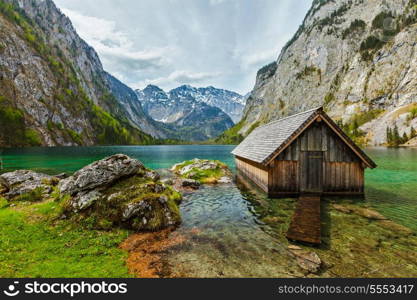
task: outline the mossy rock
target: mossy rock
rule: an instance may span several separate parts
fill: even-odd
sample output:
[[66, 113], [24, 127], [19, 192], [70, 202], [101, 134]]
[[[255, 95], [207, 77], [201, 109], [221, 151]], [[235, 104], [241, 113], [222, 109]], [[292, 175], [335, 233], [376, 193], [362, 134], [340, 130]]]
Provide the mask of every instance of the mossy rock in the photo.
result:
[[[182, 201], [182, 195], [176, 191], [169, 185], [161, 182], [157, 173], [144, 167], [139, 161], [120, 155], [116, 155], [85, 167], [69, 178], [61, 182], [60, 186], [61, 190], [60, 199], [64, 216], [91, 228], [108, 230], [113, 227], [122, 227], [139, 231], [154, 231], [180, 224], [181, 220], [178, 204]], [[108, 165], [117, 166], [119, 174], [128, 174], [121, 177], [111, 172], [111, 177], [102, 172]], [[97, 178], [102, 185], [92, 187], [91, 178]], [[80, 182], [86, 183], [80, 191]], [[64, 191], [72, 191], [71, 195]], [[107, 178], [98, 178], [105, 175]], [[79, 187], [74, 189], [73, 185]]]
[[232, 180], [232, 173], [227, 166], [227, 165], [217, 160], [196, 159], [191, 160], [187, 161], [174, 165], [171, 169], [171, 171], [181, 178], [195, 180], [202, 184], [230, 183]]
[[44, 174], [28, 170], [17, 170], [17, 171], [6, 173], [0, 175], [0, 197], [5, 197], [8, 201], [35, 202], [39, 202], [44, 200], [50, 198], [56, 187], [59, 182], [58, 178]]

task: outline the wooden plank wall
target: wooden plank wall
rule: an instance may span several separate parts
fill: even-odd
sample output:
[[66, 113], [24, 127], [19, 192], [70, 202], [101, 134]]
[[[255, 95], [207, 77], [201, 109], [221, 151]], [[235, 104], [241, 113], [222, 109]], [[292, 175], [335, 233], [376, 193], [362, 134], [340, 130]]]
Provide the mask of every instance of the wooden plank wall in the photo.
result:
[[239, 157], [236, 157], [235, 161], [237, 169], [240, 171], [249, 178], [266, 192], [268, 192], [268, 179], [269, 173], [267, 168], [261, 165]]
[[352, 193], [364, 193], [364, 170], [361, 163], [355, 162], [324, 162], [324, 174], [326, 174], [323, 179], [323, 191], [331, 193], [331, 192]]
[[360, 160], [356, 155], [326, 124], [322, 122], [314, 124], [304, 132], [275, 159], [270, 170], [270, 189], [274, 192], [296, 192], [300, 189], [299, 185], [300, 181], [299, 177], [300, 173], [299, 169], [301, 156], [302, 151], [323, 151], [323, 192], [359, 193], [363, 193], [364, 185], [364, 169]]
[[298, 161], [286, 160], [276, 160], [274, 163], [274, 167], [270, 169], [270, 192], [283, 192], [294, 193], [299, 192], [299, 165]]

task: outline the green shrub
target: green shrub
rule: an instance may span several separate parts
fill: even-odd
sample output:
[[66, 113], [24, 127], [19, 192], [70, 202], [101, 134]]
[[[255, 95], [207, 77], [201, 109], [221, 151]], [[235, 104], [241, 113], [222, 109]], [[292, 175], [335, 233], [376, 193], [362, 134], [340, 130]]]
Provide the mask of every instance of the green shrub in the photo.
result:
[[368, 37], [361, 43], [360, 48], [361, 51], [370, 50], [377, 50], [381, 48], [382, 48], [385, 43], [385, 42], [373, 35], [372, 35]]
[[381, 12], [376, 16], [372, 22], [372, 28], [375, 29], [384, 29], [384, 23], [386, 19], [393, 19], [394, 17], [392, 13], [390, 12]]
[[311, 75], [314, 73], [316, 73], [320, 75], [321, 77], [321, 70], [318, 68], [314, 66], [305, 66], [305, 68], [303, 70], [296, 74], [296, 79], [301, 79]]
[[42, 145], [42, 141], [37, 131], [36, 131], [32, 129], [26, 129], [25, 132], [25, 139], [30, 146], [38, 146]]
[[333, 93], [331, 92], [330, 92], [326, 94], [324, 100], [324, 105], [325, 107], [329, 105], [329, 104], [335, 100], [335, 97]]
[[67, 132], [71, 137], [74, 142], [79, 145], [82, 145], [82, 139], [81, 135], [74, 131], [70, 129], [66, 129]]
[[410, 111], [408, 116], [407, 117], [407, 121], [410, 121], [416, 118], [417, 118], [417, 107], [413, 107]]
[[239, 132], [242, 128], [245, 123], [245, 120], [241, 120], [239, 123], [225, 131], [220, 136], [216, 138], [213, 142], [217, 144], [230, 144], [234, 145], [238, 144], [243, 141], [244, 138]]
[[345, 29], [342, 33], [342, 39], [344, 39], [348, 37], [350, 35], [355, 32], [362, 31], [366, 28], [366, 24], [363, 20], [355, 19], [350, 25], [349, 27]]

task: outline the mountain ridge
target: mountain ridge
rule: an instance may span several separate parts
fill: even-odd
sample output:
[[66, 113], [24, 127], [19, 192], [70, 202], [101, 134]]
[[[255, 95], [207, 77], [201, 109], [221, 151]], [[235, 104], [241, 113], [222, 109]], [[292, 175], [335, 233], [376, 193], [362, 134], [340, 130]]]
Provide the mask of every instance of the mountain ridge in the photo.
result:
[[216, 88], [212, 86], [196, 88], [190, 85], [182, 85], [167, 92], [155, 85], [150, 84], [142, 90], [137, 89], [136, 92], [146, 112], [155, 120], [167, 123], [174, 121], [175, 117], [169, 117], [170, 113], [168, 111], [164, 112], [163, 108], [159, 106], [160, 111], [155, 111], [155, 106], [167, 104], [172, 106], [177, 102], [181, 102], [182, 98], [189, 98], [189, 102], [200, 102], [220, 109], [232, 119], [234, 123], [240, 121], [246, 100], [242, 95], [228, 90]]
[[26, 1], [4, 0], [0, 2], [0, 34], [1, 38], [0, 57], [0, 124], [2, 128], [0, 139], [0, 146], [58, 146], [108, 144], [146, 144], [154, 142], [154, 138], [145, 133], [128, 120], [126, 111], [112, 92], [108, 79], [97, 54], [94, 49], [78, 36], [70, 21], [55, 5], [52, 0], [30, 0]]
[[242, 121], [219, 137], [218, 142], [239, 141], [255, 127], [286, 116], [317, 106], [323, 105], [326, 110], [355, 141], [363, 145], [380, 145], [390, 144], [388, 130], [398, 128], [398, 135], [411, 137], [413, 129], [417, 127], [417, 84], [416, 79], [417, 51], [417, 0], [379, 0], [375, 1], [347, 0], [336, 1], [326, 0], [315, 0], [295, 35], [283, 48], [277, 60], [259, 70], [257, 76], [256, 83], [247, 102]]
[[[192, 87], [188, 85], [183, 85], [171, 90], [167, 93], [159, 87], [155, 85], [149, 85], [142, 90], [136, 90], [137, 97], [141, 103], [146, 114], [153, 118], [159, 124], [163, 123], [162, 127], [169, 138], [197, 141], [201, 141], [214, 138], [224, 131], [234, 125], [230, 116], [218, 107], [207, 104], [211, 100], [200, 92], [206, 92], [206, 89], [200, 89]], [[234, 97], [230, 102], [239, 100], [241, 95], [231, 92], [228, 93]], [[221, 90], [213, 88], [209, 91], [219, 91]], [[243, 111], [243, 106], [239, 104], [241, 111]]]

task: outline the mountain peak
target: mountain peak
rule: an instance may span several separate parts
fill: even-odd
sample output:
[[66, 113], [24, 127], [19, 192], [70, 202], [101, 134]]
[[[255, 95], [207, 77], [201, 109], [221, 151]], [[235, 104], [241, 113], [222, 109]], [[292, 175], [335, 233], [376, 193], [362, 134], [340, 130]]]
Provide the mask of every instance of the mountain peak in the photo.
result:
[[143, 90], [143, 92], [147, 93], [152, 92], [164, 92], [161, 88], [155, 85], [150, 84], [146, 86]]

